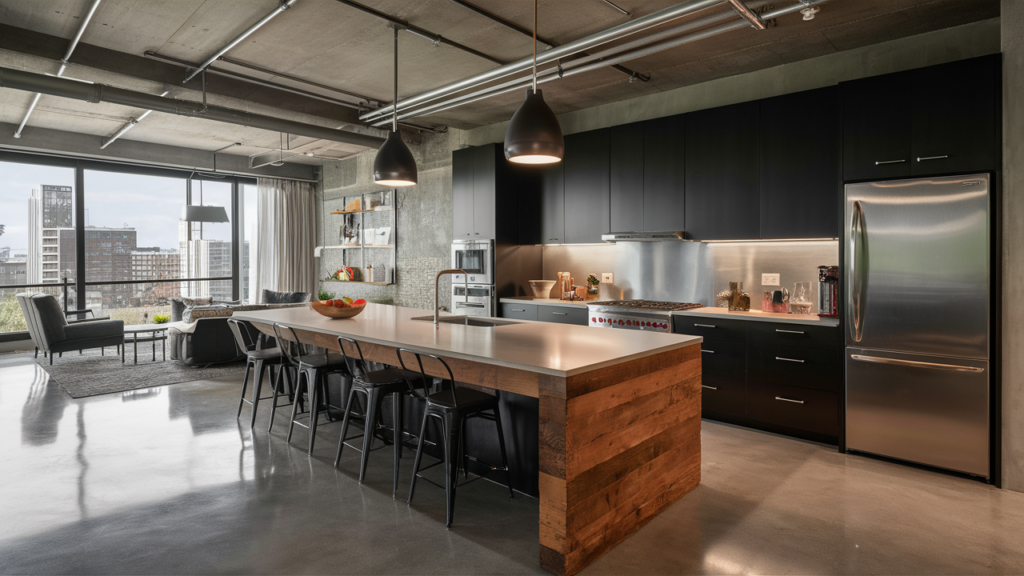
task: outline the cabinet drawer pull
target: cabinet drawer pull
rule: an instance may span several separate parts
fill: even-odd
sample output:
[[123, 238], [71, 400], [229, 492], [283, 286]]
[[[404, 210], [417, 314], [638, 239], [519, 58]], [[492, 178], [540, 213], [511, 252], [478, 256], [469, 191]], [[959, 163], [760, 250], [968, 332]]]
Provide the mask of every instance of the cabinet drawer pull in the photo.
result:
[[702, 383], [702, 388], [704, 388], [712, 390], [716, 390], [719, 388], [714, 386], [704, 385]]
[[567, 316], [567, 313], [557, 312], [552, 312], [553, 315], [556, 315]]
[[778, 333], [798, 334], [802, 335], [806, 333], [803, 331], [790, 330], [780, 329], [776, 329], [777, 334]]
[[799, 363], [805, 363], [805, 360], [801, 359], [794, 359], [782, 357], [775, 357], [775, 359], [779, 361], [783, 361]]
[[898, 163], [902, 163], [906, 162], [906, 159], [897, 159], [899, 160], [877, 161], [876, 160], [875, 165], [893, 164]]
[[701, 352], [704, 353], [714, 354], [715, 352], [712, 350], [708, 350], [702, 349]]
[[787, 402], [800, 404], [804, 404], [804, 401], [800, 400], [789, 399], [787, 398], [777, 396], [776, 395], [775, 400]]
[[702, 324], [695, 323], [694, 326], [697, 327], [712, 328], [716, 328], [716, 325]]
[[511, 311], [516, 312], [525, 312], [525, 309], [510, 309]]
[[941, 159], [945, 159], [949, 157], [948, 155], [940, 155], [942, 156], [922, 157], [918, 157], [917, 160], [919, 162], [929, 160]]

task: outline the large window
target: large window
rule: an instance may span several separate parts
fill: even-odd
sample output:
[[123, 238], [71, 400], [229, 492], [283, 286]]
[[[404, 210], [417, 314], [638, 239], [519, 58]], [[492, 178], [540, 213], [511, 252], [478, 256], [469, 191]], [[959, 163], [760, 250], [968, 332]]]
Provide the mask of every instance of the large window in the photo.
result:
[[[75, 284], [75, 265], [67, 262], [68, 238], [73, 243], [75, 235], [74, 170], [67, 167], [51, 166], [0, 161], [0, 333], [24, 331], [27, 326], [14, 294], [47, 292], [63, 300], [62, 282], [65, 275], [73, 288]], [[78, 301], [73, 289], [69, 292], [69, 307], [73, 309]], [[74, 256], [73, 244], [69, 251]]]
[[[131, 167], [104, 163], [0, 153], [0, 327], [0, 334], [25, 331], [25, 321], [13, 294], [26, 291], [52, 293], [63, 301], [63, 277], [68, 279], [67, 309], [91, 308], [95, 316], [107, 316], [133, 324], [152, 323], [154, 315], [170, 313], [170, 298], [180, 296], [211, 297], [216, 301], [249, 300], [249, 242], [234, 240], [242, 236], [241, 222], [235, 222], [236, 207], [241, 212], [242, 183], [255, 190], [254, 180], [164, 169]], [[183, 209], [187, 204], [224, 207], [228, 222], [184, 221]], [[75, 189], [76, 181], [83, 183], [81, 192]], [[39, 164], [29, 164], [39, 157]]]

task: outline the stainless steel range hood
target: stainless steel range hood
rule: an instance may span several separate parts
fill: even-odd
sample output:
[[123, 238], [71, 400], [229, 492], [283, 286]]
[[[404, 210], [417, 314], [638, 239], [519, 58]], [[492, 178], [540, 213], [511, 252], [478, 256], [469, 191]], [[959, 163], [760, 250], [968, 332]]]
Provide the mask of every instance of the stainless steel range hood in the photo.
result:
[[620, 232], [601, 235], [602, 241], [612, 243], [629, 241], [630, 242], [674, 241], [691, 241], [684, 239], [684, 231], [663, 231], [659, 232]]

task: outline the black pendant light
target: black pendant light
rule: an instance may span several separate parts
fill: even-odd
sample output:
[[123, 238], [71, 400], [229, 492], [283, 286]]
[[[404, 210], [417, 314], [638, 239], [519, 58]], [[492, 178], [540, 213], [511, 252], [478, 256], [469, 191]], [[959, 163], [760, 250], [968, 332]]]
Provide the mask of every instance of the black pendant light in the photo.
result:
[[378, 184], [388, 186], [411, 186], [417, 184], [417, 168], [413, 155], [407, 146], [402, 140], [397, 126], [398, 74], [398, 28], [394, 26], [394, 84], [393, 117], [392, 131], [387, 137], [385, 142], [379, 149], [374, 161], [374, 181]]
[[537, 26], [537, 0], [535, 0], [534, 13], [534, 44], [533, 87], [527, 90], [525, 101], [515, 113], [508, 126], [504, 142], [505, 157], [512, 162], [527, 164], [547, 164], [561, 161], [564, 153], [564, 142], [560, 126], [555, 115], [543, 100], [542, 91], [537, 89], [537, 66], [536, 62]]

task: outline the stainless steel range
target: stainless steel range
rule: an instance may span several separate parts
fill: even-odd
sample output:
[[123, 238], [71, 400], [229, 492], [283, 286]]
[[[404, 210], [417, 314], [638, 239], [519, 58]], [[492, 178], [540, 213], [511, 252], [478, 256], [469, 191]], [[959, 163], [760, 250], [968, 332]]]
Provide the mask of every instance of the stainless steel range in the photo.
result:
[[672, 311], [679, 311], [702, 307], [702, 304], [648, 301], [643, 300], [619, 300], [592, 302], [587, 305], [589, 318], [588, 325], [592, 327], [605, 327], [634, 330], [642, 330], [662, 332], [671, 332], [672, 328], [671, 315]]

